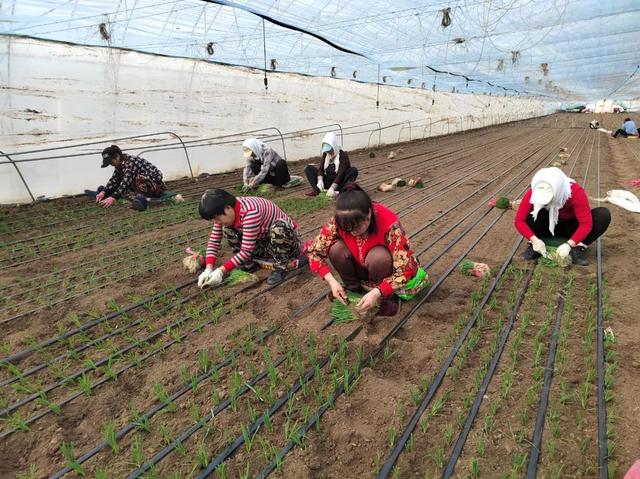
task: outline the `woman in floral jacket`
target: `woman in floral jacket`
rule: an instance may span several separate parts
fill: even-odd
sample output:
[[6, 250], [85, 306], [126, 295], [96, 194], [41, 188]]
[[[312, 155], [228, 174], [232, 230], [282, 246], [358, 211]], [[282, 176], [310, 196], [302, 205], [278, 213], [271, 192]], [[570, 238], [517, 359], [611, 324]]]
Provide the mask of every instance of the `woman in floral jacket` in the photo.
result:
[[[405, 297], [415, 294], [426, 282], [425, 273], [421, 270], [397, 216], [391, 210], [379, 203], [373, 203], [368, 195], [355, 182], [347, 185], [337, 199], [334, 217], [322, 229], [320, 234], [307, 248], [311, 269], [330, 284], [332, 297], [346, 303], [347, 296], [343, 287], [331, 273], [328, 262], [335, 268], [347, 289], [356, 292], [361, 292], [365, 289], [370, 289], [363, 297], [358, 305], [363, 311], [379, 306], [378, 316], [393, 316], [399, 311], [399, 293]], [[419, 281], [414, 281], [420, 272], [422, 276]]]

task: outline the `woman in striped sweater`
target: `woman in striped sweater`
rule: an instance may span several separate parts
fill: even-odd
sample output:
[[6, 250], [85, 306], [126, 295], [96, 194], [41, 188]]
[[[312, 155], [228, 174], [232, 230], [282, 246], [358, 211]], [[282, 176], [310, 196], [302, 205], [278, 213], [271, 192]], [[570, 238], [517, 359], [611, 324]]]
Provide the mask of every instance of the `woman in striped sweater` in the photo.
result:
[[[209, 189], [202, 195], [199, 205], [199, 214], [204, 220], [213, 221], [213, 225], [206, 251], [206, 269], [199, 275], [198, 287], [220, 285], [226, 273], [237, 267], [249, 271], [255, 269], [256, 263], [265, 264], [274, 270], [266, 282], [270, 285], [278, 284], [284, 280], [288, 269], [293, 264], [296, 268], [306, 263], [306, 257], [298, 258], [303, 249], [297, 231], [297, 224], [274, 203], [264, 198], [243, 196], [237, 198], [223, 189]], [[217, 261], [221, 242], [225, 236], [235, 255], [219, 267], [214, 269]]]

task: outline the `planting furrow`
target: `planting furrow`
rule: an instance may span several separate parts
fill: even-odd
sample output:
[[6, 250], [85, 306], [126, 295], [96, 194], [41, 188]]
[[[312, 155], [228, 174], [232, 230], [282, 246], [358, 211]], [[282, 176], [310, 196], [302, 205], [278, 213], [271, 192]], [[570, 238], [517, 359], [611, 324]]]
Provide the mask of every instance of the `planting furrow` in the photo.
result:
[[[426, 152], [422, 152], [416, 155], [410, 155], [406, 157], [396, 159], [382, 163], [378, 165], [366, 165], [363, 169], [362, 167], [363, 172], [371, 168], [378, 168], [393, 161], [395, 167], [403, 162], [411, 160], [415, 157], [424, 155]], [[452, 156], [457, 153], [459, 154], [463, 152], [471, 151], [475, 148], [463, 148], [451, 153], [446, 153], [432, 158], [432, 160], [442, 157]], [[372, 186], [385, 177], [385, 173], [377, 175], [379, 177], [374, 179], [370, 186]], [[74, 232], [86, 226], [74, 225]], [[200, 193], [206, 185], [198, 185], [197, 188]], [[500, 138], [489, 143], [502, 141], [506, 139], [506, 137]], [[8, 243], [7, 246], [17, 243], [22, 242], [27, 240], [19, 240], [16, 242]], [[37, 237], [39, 238], [43, 238], [56, 233], [49, 233], [46, 235]], [[215, 185], [219, 187], [228, 187], [233, 185], [231, 184], [227, 185]], [[85, 225], [88, 227], [93, 227], [96, 225]], [[419, 167], [416, 171], [421, 171]], [[486, 143], [480, 146], [486, 146]], [[52, 227], [48, 224], [48, 228]], [[37, 239], [36, 237], [31, 239]]]
[[[13, 293], [2, 296], [5, 303], [26, 296], [33, 296], [43, 290], [53, 289], [58, 290], [71, 280], [78, 280], [88, 276], [101, 278], [96, 274], [104, 272], [104, 277], [120, 270], [127, 263], [144, 261], [148, 257], [166, 251], [167, 244], [177, 249], [197, 239], [201, 241], [202, 235], [205, 228], [200, 227], [184, 231], [162, 239], [162, 243], [141, 248], [134, 254], [122, 254], [121, 252], [104, 255], [103, 254], [84, 259], [80, 265], [76, 264], [62, 268], [52, 270], [46, 273], [18, 281], [11, 289]], [[83, 270], [79, 269], [85, 266], [85, 262], [89, 263], [90, 267]], [[16, 307], [15, 302], [11, 307]], [[2, 309], [6, 309], [10, 306], [6, 306]]]
[[[0, 320], [0, 324], [7, 324], [26, 317], [44, 309], [58, 305], [95, 291], [103, 289], [115, 283], [124, 281], [130, 278], [139, 277], [141, 274], [153, 272], [166, 266], [168, 259], [175, 259], [175, 255], [183, 251], [183, 246], [179, 245], [178, 247], [168, 251], [165, 255], [159, 255], [150, 253], [141, 265], [128, 264], [130, 272], [114, 278], [107, 274], [96, 278], [92, 278], [90, 282], [101, 281], [100, 285], [93, 285], [81, 290], [46, 303], [42, 305]], [[19, 305], [28, 304], [32, 301], [27, 301], [10, 308], [14, 309]], [[82, 286], [82, 283], [76, 283], [76, 288], [78, 285]], [[193, 240], [196, 238], [192, 237], [188, 240]]]
[[[324, 412], [320, 412], [320, 415], [319, 413], [320, 417], [323, 413]], [[319, 416], [315, 416], [318, 417], [319, 417]], [[303, 306], [303, 308], [304, 308], [304, 307]]]
[[[211, 460], [196, 477], [201, 478], [209, 475], [237, 451], [236, 450], [246, 442], [248, 438], [253, 438], [258, 430], [265, 422], [266, 418], [270, 419], [282, 408], [308, 383], [335, 357], [339, 350], [339, 346], [335, 346], [332, 352], [318, 361], [298, 377], [297, 381], [267, 407], [261, 415], [243, 430], [242, 434], [238, 436]], [[192, 436], [204, 426], [201, 421], [183, 431], [177, 438], [157, 453], [141, 467], [131, 473], [127, 479], [134, 479], [139, 477], [162, 460], [169, 454], [176, 450], [177, 446]], [[359, 332], [362, 327], [358, 326], [353, 332], [344, 339], [345, 342], [351, 341]], [[215, 414], [211, 413], [202, 420], [206, 423], [213, 418]]]
[[[371, 354], [356, 363], [355, 370], [360, 371], [367, 367], [373, 367], [378, 357], [385, 349], [390, 341], [406, 324], [420, 308], [438, 289], [456, 267], [492, 228], [502, 216], [502, 214], [496, 217], [486, 228], [481, 231], [478, 237], [473, 239], [470, 245], [465, 248], [462, 254], [453, 261], [426, 293], [418, 296], [416, 303], [408, 313], [395, 323], [391, 329], [377, 345]], [[299, 434], [302, 438], [321, 418], [326, 412], [345, 391], [344, 385], [339, 385], [331, 391], [330, 400], [322, 404], [304, 425], [300, 429]], [[286, 454], [292, 450], [295, 445], [300, 445], [299, 441], [288, 441], [258, 477], [267, 477], [284, 458]], [[359, 374], [354, 378], [358, 380]]]
[[[148, 428], [149, 421], [158, 413], [169, 408], [174, 401], [198, 387], [202, 382], [213, 378], [225, 367], [232, 365], [234, 357], [242, 353], [243, 349], [237, 348], [228, 353], [220, 362], [212, 366], [207, 366], [207, 370], [192, 379], [189, 384], [178, 389], [169, 396], [166, 401], [160, 401], [142, 414], [133, 421], [129, 422], [117, 431], [114, 436], [115, 441], [120, 441], [129, 433], [143, 425]], [[90, 450], [75, 459], [75, 463], [80, 465], [89, 460], [109, 446], [108, 441], [102, 441]], [[250, 388], [266, 377], [270, 371], [266, 369], [256, 375], [240, 388], [235, 396], [236, 399], [251, 390]], [[264, 343], [268, 338], [276, 333], [277, 328], [270, 328], [262, 333], [254, 342], [255, 346]], [[212, 412], [212, 416], [216, 416], [229, 406], [233, 400], [229, 398], [218, 405]], [[51, 476], [51, 479], [57, 479], [72, 471], [71, 467], [67, 466], [61, 469]], [[273, 366], [277, 367], [285, 361], [286, 356], [282, 355], [273, 362]]]

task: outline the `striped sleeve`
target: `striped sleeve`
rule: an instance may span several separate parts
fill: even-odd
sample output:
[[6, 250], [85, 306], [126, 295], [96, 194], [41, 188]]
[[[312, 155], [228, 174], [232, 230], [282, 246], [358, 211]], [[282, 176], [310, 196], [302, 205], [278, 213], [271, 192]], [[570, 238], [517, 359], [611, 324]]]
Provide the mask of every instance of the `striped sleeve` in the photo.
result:
[[230, 271], [243, 263], [250, 261], [252, 258], [256, 243], [260, 233], [261, 217], [259, 210], [255, 209], [247, 212], [242, 221], [242, 239], [239, 251], [229, 260], [224, 265], [225, 270]]
[[209, 239], [207, 246], [206, 253], [206, 265], [211, 266], [215, 265], [215, 264], [220, 247], [222, 238], [222, 227], [220, 224], [214, 223]]

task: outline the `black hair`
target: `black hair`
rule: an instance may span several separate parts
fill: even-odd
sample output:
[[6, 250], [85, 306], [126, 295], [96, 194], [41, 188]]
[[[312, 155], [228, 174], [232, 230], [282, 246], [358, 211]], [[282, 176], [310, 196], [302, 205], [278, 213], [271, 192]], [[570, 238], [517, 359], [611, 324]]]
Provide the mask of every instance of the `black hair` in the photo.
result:
[[234, 208], [236, 204], [236, 197], [222, 189], [209, 189], [204, 192], [199, 203], [198, 210], [201, 217], [206, 220], [211, 220], [215, 217], [224, 214], [226, 206], [230, 206]]
[[631, 121], [631, 118], [625, 118], [624, 122]]
[[351, 232], [367, 219], [371, 211], [371, 217], [369, 227], [367, 231], [371, 234], [375, 233], [377, 226], [375, 216], [373, 213], [373, 205], [371, 200], [367, 193], [356, 183], [347, 183], [339, 195], [336, 200], [335, 217], [337, 225], [343, 230], [347, 232]]

